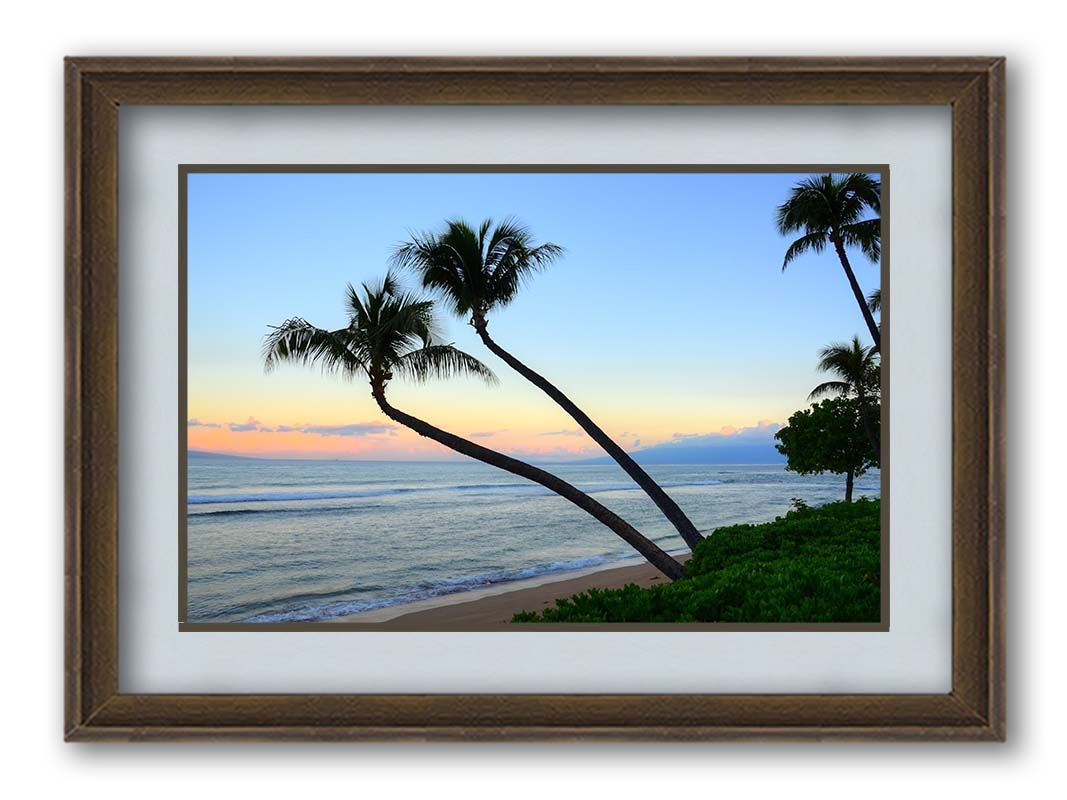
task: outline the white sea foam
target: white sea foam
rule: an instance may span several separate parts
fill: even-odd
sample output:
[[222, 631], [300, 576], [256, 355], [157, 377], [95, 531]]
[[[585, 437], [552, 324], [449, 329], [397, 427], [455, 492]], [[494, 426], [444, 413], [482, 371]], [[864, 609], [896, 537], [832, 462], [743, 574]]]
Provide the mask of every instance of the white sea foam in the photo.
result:
[[[580, 570], [609, 563], [609, 558], [602, 556], [595, 556], [518, 570], [440, 580], [421, 588], [391, 597], [354, 601], [337, 601], [306, 605], [285, 611], [260, 614], [243, 621], [254, 623], [301, 622], [321, 621], [363, 612], [461, 593], [496, 585], [521, 581], [549, 574]], [[610, 562], [623, 562], [635, 559], [615, 557]]]

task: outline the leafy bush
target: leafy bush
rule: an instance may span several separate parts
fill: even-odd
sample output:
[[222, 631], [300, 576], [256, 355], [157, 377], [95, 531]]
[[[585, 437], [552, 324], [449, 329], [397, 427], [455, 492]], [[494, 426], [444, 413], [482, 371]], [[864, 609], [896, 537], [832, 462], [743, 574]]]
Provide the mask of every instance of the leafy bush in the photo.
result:
[[633, 583], [620, 589], [592, 589], [556, 603], [556, 608], [516, 614], [512, 622], [593, 623], [731, 622], [770, 623], [877, 622], [880, 618], [880, 501], [862, 499], [854, 503], [837, 502], [813, 509], [798, 501], [792, 511], [770, 523], [719, 528], [696, 547], [686, 567], [687, 578], [642, 589]]

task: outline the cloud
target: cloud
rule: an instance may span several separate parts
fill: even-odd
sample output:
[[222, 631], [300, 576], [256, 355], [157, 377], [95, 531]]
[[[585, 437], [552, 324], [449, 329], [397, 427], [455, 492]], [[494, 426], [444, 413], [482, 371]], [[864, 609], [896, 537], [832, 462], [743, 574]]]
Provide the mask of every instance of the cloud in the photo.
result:
[[712, 440], [720, 438], [727, 438], [734, 442], [739, 439], [763, 439], [771, 436], [782, 427], [782, 424], [769, 420], [760, 420], [754, 426], [744, 427], [738, 427], [731, 425], [724, 425], [718, 431], [685, 433], [681, 432], [672, 433], [671, 441], [688, 440]]
[[386, 433], [393, 434], [397, 428], [395, 424], [387, 423], [352, 423], [354, 424], [335, 425], [276, 426], [279, 432], [298, 432], [326, 437], [330, 436], [357, 437]]
[[[316, 435], [324, 437], [359, 437], [382, 434], [396, 435], [398, 426], [391, 423], [377, 422], [356, 423], [339, 425], [286, 425], [266, 426], [260, 421], [250, 416], [245, 423], [229, 422], [225, 426], [229, 431], [239, 433], [256, 431], [264, 433], [286, 433], [295, 432]], [[223, 426], [213, 423], [202, 423], [195, 419], [188, 422], [190, 427], [218, 428]]]
[[231, 432], [246, 432], [258, 430], [261, 424], [259, 421], [250, 416], [246, 423], [238, 423], [230, 422], [227, 426]]
[[540, 433], [541, 436], [581, 436], [585, 435], [583, 431], [579, 429], [574, 429], [572, 430], [565, 430], [546, 432]]
[[641, 443], [641, 440], [642, 439], [638, 438], [633, 441], [631, 448], [636, 448], [640, 447]]
[[671, 440], [663, 445], [669, 445], [683, 442], [687, 445], [701, 445], [714, 446], [718, 444], [731, 445], [765, 442], [773, 438], [773, 434], [783, 427], [782, 423], [775, 422], [770, 420], [760, 420], [754, 426], [740, 427], [725, 425], [717, 431], [704, 433], [674, 433]]
[[604, 450], [593, 444], [587, 446], [569, 447], [562, 445], [549, 446], [536, 448], [523, 448], [509, 449], [505, 451], [508, 455], [536, 462], [555, 461], [568, 461], [603, 454]]
[[498, 429], [496, 430], [473, 432], [467, 434], [472, 438], [488, 438], [507, 431], [510, 429]]

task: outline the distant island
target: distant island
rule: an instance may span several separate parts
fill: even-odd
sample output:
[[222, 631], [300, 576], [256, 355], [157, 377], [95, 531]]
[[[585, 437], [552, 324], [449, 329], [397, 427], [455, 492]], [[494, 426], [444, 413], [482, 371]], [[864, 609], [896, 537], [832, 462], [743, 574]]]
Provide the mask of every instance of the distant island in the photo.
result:
[[253, 460], [257, 460], [255, 457], [236, 455], [225, 453], [188, 449], [187, 456], [193, 458], [216, 459], [230, 459]]
[[[698, 464], [718, 465], [733, 464], [776, 464], [785, 463], [786, 459], [771, 446], [755, 446], [709, 447], [698, 444], [675, 444], [671, 443], [629, 453], [635, 461], [644, 465], [675, 465]], [[610, 458], [604, 457], [585, 459], [573, 463], [594, 465], [612, 463]]]
[[[694, 435], [677, 435], [672, 441], [629, 452], [630, 456], [640, 464], [655, 465], [712, 464], [785, 464], [786, 458], [775, 449], [773, 435], [779, 426], [771, 423], [761, 423], [760, 425], [735, 432], [725, 432]], [[586, 459], [574, 463], [595, 464], [611, 463], [607, 456]]]

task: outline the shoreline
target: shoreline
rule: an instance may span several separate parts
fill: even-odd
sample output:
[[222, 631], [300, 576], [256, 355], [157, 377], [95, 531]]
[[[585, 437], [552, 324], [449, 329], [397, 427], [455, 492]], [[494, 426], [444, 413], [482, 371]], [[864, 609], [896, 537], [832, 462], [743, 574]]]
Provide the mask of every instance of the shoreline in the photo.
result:
[[[522, 611], [538, 611], [555, 605], [555, 600], [569, 597], [592, 588], [620, 588], [630, 583], [645, 587], [669, 581], [655, 567], [641, 559], [632, 559], [636, 563], [607, 565], [547, 574], [533, 578], [489, 586], [464, 592], [336, 617], [319, 625], [363, 623], [379, 624], [384, 628], [393, 625], [401, 627], [444, 625], [493, 625], [510, 623], [512, 616]], [[687, 551], [673, 556], [682, 564], [691, 555]]]

